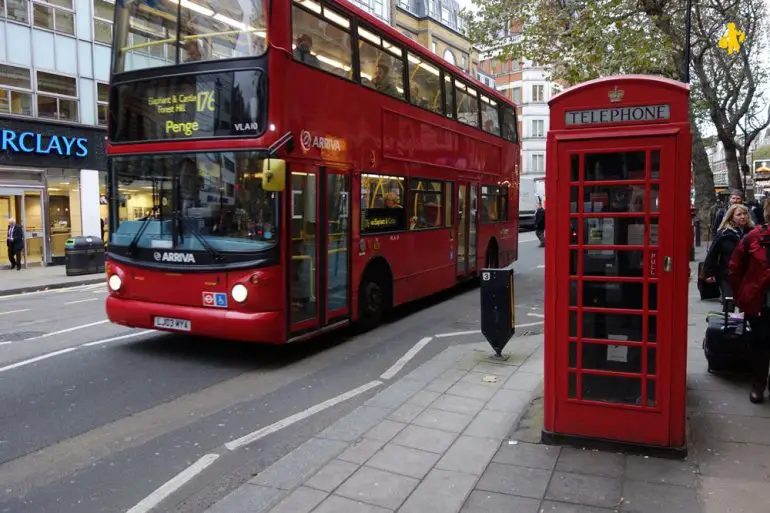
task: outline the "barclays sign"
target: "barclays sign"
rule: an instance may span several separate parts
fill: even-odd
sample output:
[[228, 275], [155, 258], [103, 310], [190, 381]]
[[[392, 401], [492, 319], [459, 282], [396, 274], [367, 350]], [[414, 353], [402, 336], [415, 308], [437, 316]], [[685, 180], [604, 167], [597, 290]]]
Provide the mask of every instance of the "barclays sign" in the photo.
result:
[[60, 135], [53, 135], [45, 136], [40, 133], [29, 131], [20, 132], [12, 129], [1, 129], [0, 134], [0, 151], [4, 152], [25, 153], [33, 153], [41, 155], [57, 155], [63, 157], [76, 157], [83, 158], [89, 156], [88, 139], [81, 137], [71, 137]]
[[41, 168], [71, 168], [105, 170], [107, 163], [105, 148], [106, 131], [102, 128], [65, 124], [55, 122], [4, 118], [0, 117], [0, 166], [27, 166]]

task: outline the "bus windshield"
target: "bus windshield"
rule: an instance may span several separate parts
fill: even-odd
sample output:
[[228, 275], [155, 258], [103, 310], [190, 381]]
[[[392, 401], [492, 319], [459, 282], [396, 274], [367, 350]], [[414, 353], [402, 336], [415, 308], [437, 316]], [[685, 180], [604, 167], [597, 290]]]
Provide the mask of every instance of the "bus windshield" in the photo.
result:
[[244, 152], [221, 152], [174, 155], [116, 157], [111, 160], [111, 174], [117, 194], [113, 201], [113, 211], [117, 213], [116, 228], [110, 238], [110, 244], [114, 246], [160, 249], [199, 250], [218, 253], [263, 251], [278, 244], [279, 193], [263, 191], [261, 174], [263, 154]]
[[113, 65], [115, 73], [171, 65], [188, 62], [216, 60], [261, 55], [266, 51], [266, 18], [264, 0], [125, 0], [116, 4], [114, 46], [116, 50]]

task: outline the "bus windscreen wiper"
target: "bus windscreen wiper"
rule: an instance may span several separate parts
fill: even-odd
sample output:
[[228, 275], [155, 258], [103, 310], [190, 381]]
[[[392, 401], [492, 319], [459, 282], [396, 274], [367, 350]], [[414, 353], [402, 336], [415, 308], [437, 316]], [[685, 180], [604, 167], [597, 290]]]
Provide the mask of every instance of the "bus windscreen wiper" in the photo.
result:
[[153, 205], [150, 214], [143, 220], [141, 225], [137, 232], [132, 239], [128, 247], [127, 254], [133, 257], [133, 253], [137, 246], [139, 241], [149, 224], [152, 218], [156, 211], [159, 211], [160, 206]]
[[[198, 227], [196, 218], [189, 217], [185, 217], [177, 213], [181, 222], [182, 228], [188, 225], [193, 236], [199, 241], [206, 251], [212, 255], [216, 261], [220, 261], [224, 259], [222, 255], [203, 237]], [[187, 222], [188, 219], [192, 220], [194, 222]], [[180, 236], [184, 231], [180, 230]]]

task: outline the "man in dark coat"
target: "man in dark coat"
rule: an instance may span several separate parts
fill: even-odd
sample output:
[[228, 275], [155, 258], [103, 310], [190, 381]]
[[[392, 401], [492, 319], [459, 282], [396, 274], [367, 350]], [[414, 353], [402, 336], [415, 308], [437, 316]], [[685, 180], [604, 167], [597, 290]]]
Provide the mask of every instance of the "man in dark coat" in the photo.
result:
[[21, 269], [21, 254], [24, 244], [24, 236], [22, 227], [16, 224], [15, 219], [11, 218], [9, 220], [7, 235], [7, 239], [8, 257], [11, 265], [11, 269], [16, 268], [19, 272]]
[[536, 235], [540, 243], [540, 247], [543, 247], [545, 243], [545, 210], [543, 207], [541, 199], [538, 199], [538, 204], [535, 216], [535, 227]]

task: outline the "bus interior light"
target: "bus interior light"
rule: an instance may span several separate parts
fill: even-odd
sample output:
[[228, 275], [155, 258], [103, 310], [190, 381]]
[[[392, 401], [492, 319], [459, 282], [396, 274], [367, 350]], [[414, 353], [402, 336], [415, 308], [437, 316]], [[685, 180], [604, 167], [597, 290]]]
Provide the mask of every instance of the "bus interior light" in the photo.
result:
[[122, 286], [122, 281], [118, 275], [114, 274], [109, 277], [108, 281], [108, 285], [110, 289], [114, 292], [115, 292], [119, 291]]
[[238, 283], [233, 286], [231, 290], [231, 295], [234, 300], [239, 303], [245, 302], [248, 296], [248, 289], [242, 284]]

